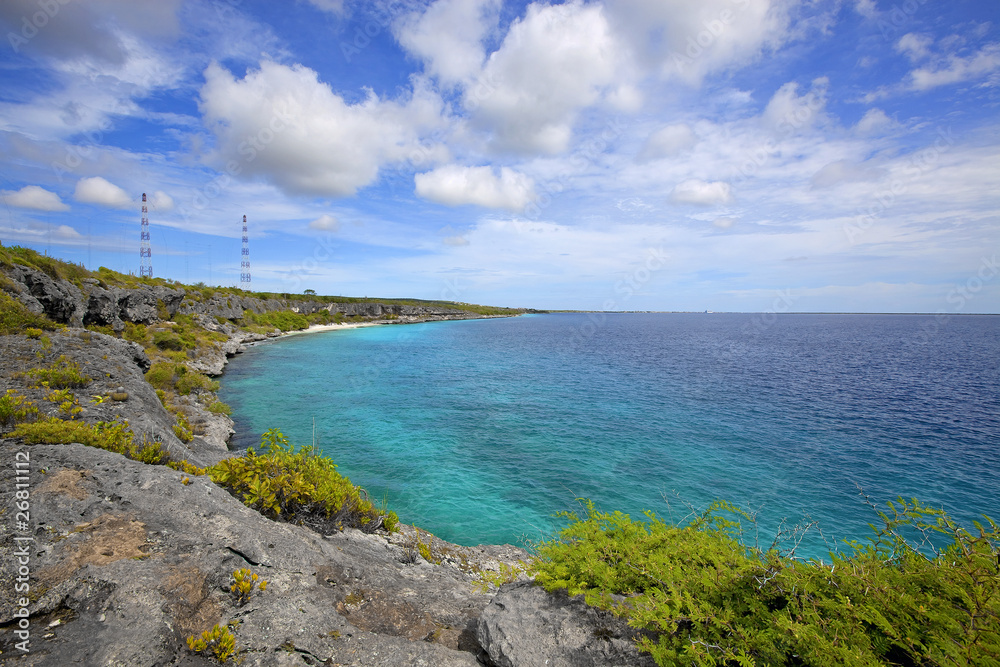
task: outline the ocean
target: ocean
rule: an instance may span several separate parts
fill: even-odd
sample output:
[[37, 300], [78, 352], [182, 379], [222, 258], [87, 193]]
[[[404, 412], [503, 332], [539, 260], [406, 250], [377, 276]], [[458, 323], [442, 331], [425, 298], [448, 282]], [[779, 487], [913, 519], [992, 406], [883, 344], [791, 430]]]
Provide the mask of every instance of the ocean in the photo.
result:
[[384, 326], [293, 336], [254, 346], [228, 364], [219, 397], [234, 407], [238, 447], [256, 443], [264, 430], [278, 427], [297, 445], [317, 444], [351, 480], [397, 511], [401, 519], [458, 544], [502, 543], [531, 544], [553, 536], [567, 521], [556, 513], [580, 509], [579, 498], [592, 499], [600, 509], [640, 516], [646, 509], [675, 522], [721, 498], [756, 514], [760, 545], [767, 546], [779, 528], [814, 522], [795, 554], [823, 559], [847, 539], [865, 539], [877, 517], [860, 492], [880, 506], [900, 496], [943, 508], [968, 527], [984, 513], [1000, 520], [1000, 316], [954, 316], [940, 320], [931, 315], [665, 313], [553, 313], [512, 318]]

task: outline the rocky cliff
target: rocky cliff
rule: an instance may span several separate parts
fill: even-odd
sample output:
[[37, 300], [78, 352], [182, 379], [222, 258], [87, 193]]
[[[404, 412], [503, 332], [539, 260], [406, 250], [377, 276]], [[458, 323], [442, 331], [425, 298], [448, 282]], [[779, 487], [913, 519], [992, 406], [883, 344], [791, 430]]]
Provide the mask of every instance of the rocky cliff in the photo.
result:
[[[188, 647], [187, 640], [217, 625], [228, 627], [235, 639], [235, 660], [244, 665], [648, 665], [651, 661], [635, 652], [632, 631], [620, 621], [572, 599], [550, 595], [526, 582], [495, 587], [502, 568], [528, 560], [529, 554], [513, 546], [460, 547], [404, 525], [396, 532], [351, 530], [324, 535], [306, 527], [273, 521], [246, 506], [210, 480], [79, 444], [28, 445], [16, 438], [0, 437], [0, 460], [9, 472], [0, 491], [0, 512], [0, 659], [4, 664], [160, 666], [216, 664]], [[233, 425], [225, 416], [201, 411], [204, 421], [191, 423], [195, 436], [186, 442], [176, 436], [176, 420], [144, 375], [152, 363], [142, 345], [81, 327], [94, 324], [120, 333], [129, 324], [157, 325], [165, 317], [187, 316], [223, 341], [185, 361], [190, 370], [216, 374], [247, 340], [266, 336], [236, 328], [245, 311], [336, 309], [348, 315], [406, 319], [463, 317], [453, 310], [369, 303], [333, 304], [220, 295], [194, 300], [186, 289], [168, 286], [114, 287], [89, 277], [75, 284], [27, 266], [7, 267], [2, 287], [28, 309], [70, 326], [61, 330], [0, 335], [0, 397], [9, 391], [36, 405], [40, 414], [87, 423], [125, 421], [134, 432], [161, 443], [172, 457], [204, 467], [232, 454], [225, 446]], [[72, 364], [89, 381], [52, 401], [52, 388], [32, 381], [32, 370], [58, 363]], [[243, 601], [233, 594], [234, 572], [246, 567], [269, 585]], [[176, 397], [198, 404], [197, 394]]]

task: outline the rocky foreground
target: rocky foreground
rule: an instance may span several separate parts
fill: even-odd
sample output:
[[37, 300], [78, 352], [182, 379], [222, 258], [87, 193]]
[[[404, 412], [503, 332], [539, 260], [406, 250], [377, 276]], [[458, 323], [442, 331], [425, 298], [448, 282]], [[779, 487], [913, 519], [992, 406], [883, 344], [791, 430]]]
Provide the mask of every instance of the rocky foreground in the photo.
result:
[[[210, 480], [79, 444], [32, 445], [0, 437], [0, 459], [6, 471], [0, 493], [0, 660], [5, 664], [158, 666], [215, 664], [215, 660], [190, 650], [186, 640], [218, 625], [230, 627], [235, 640], [235, 663], [246, 665], [652, 665], [633, 648], [631, 631], [620, 620], [564, 596], [551, 595], [524, 579], [496, 587], [501, 574], [530, 556], [512, 545], [460, 547], [404, 525], [397, 532], [348, 530], [325, 536], [305, 527], [272, 521], [246, 506]], [[126, 420], [134, 432], [159, 441], [174, 459], [205, 467], [227, 456], [232, 423], [224, 414], [211, 413], [187, 396], [195, 436], [185, 443], [175, 435], [176, 420], [144, 377], [151, 361], [141, 345], [80, 327], [97, 324], [120, 332], [126, 323], [156, 324], [179, 313], [196, 317], [203, 327], [225, 334], [225, 340], [188, 363], [208, 375], [221, 373], [226, 359], [261, 334], [237, 330], [244, 309], [260, 312], [290, 308], [289, 303], [225, 296], [193, 302], [182, 290], [166, 287], [110, 288], [95, 281], [76, 285], [28, 267], [5, 267], [4, 290], [33, 311], [70, 327], [40, 337], [20, 334], [0, 336], [0, 395], [11, 388], [53, 416], [59, 409], [25, 378], [29, 369], [65, 358], [93, 380], [74, 394], [80, 411], [71, 418], [88, 422]], [[462, 317], [453, 311], [432, 312], [375, 304], [333, 304], [375, 318], [391, 314], [408, 321]], [[234, 571], [246, 568], [269, 584], [242, 601], [230, 591]], [[307, 311], [332, 305], [299, 301], [291, 305]]]

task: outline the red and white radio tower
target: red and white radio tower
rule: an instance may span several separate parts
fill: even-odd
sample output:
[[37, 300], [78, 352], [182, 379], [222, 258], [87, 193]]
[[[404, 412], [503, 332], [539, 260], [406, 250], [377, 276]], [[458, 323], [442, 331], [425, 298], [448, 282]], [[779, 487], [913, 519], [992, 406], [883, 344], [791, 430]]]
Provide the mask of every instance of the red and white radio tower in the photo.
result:
[[140, 255], [141, 259], [140, 268], [140, 277], [152, 277], [153, 273], [151, 263], [151, 256], [150, 237], [146, 193], [142, 194], [142, 207], [140, 245]]
[[243, 217], [242, 240], [241, 282], [241, 289], [251, 291], [251, 278], [248, 240], [247, 219], [245, 214]]

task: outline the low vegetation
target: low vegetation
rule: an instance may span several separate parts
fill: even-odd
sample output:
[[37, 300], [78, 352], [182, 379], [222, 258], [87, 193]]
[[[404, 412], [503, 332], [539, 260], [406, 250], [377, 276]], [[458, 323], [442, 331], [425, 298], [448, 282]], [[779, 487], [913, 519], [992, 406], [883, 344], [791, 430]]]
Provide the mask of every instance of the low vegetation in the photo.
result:
[[49, 416], [34, 421], [18, 424], [8, 435], [12, 437], [20, 438], [29, 444], [54, 444], [79, 443], [120, 454], [137, 461], [154, 465], [166, 463], [169, 459], [159, 443], [149, 441], [142, 437], [138, 442], [126, 422], [98, 422], [91, 424], [73, 420]]
[[233, 658], [236, 652], [235, 639], [228, 626], [221, 626], [217, 624], [211, 630], [205, 631], [198, 637], [191, 636], [187, 640], [187, 645], [192, 652], [212, 657], [220, 663], [224, 663]]
[[82, 388], [91, 382], [91, 378], [83, 375], [79, 365], [75, 362], [69, 360], [62, 354], [56, 361], [45, 367], [41, 367], [28, 370], [23, 375], [30, 380], [33, 386], [43, 386], [56, 389], [73, 388]]
[[535, 579], [549, 591], [566, 589], [570, 595], [583, 594], [588, 603], [625, 616], [631, 625], [648, 633], [639, 646], [661, 665], [1000, 665], [1000, 529], [990, 518], [966, 531], [940, 510], [901, 499], [879, 515], [868, 542], [850, 542], [847, 554], [832, 554], [832, 562], [804, 561], [780, 552], [777, 543], [766, 549], [744, 543], [745, 523], [753, 517], [721, 501], [683, 526], [668, 524], [649, 512], [641, 522], [624, 514], [600, 512], [588, 501], [584, 515], [567, 514], [571, 522], [558, 539], [540, 546]]
[[234, 600], [238, 606], [245, 606], [249, 601], [255, 588], [261, 593], [265, 592], [268, 584], [266, 580], [260, 579], [259, 575], [246, 568], [236, 569], [232, 574], [233, 582], [230, 587], [230, 591], [233, 596]]
[[0, 335], [11, 335], [21, 333], [30, 328], [38, 330], [46, 329], [51, 330], [58, 328], [56, 324], [44, 317], [31, 312], [28, 308], [5, 292], [0, 290]]
[[370, 501], [364, 492], [338, 473], [332, 460], [318, 454], [310, 448], [295, 449], [279, 430], [271, 429], [263, 435], [259, 451], [249, 450], [244, 456], [226, 459], [208, 469], [209, 477], [248, 506], [271, 518], [309, 526], [322, 533], [352, 527], [371, 532], [386, 525], [394, 526], [398, 519], [393, 512], [384, 512]]

